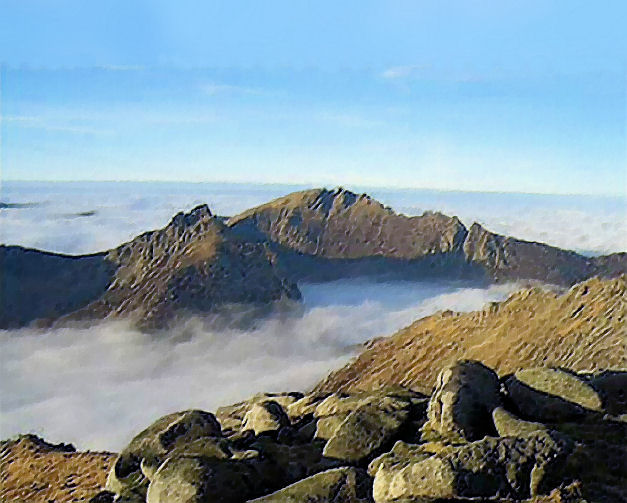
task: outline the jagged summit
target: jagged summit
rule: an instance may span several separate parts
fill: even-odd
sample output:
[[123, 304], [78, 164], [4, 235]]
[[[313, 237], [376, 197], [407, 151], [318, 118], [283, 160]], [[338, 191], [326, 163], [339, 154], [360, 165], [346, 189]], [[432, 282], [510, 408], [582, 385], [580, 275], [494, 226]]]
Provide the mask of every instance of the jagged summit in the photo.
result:
[[355, 259], [374, 256], [401, 259], [415, 259], [429, 254], [446, 253], [460, 248], [467, 231], [459, 219], [438, 213], [426, 213], [421, 216], [408, 217], [397, 213], [365, 194], [359, 195], [341, 188], [333, 190], [317, 189], [294, 193], [249, 210], [228, 220], [227, 225], [234, 227], [248, 227], [263, 235], [270, 241], [299, 253], [332, 259]]
[[182, 311], [194, 314], [207, 313], [223, 304], [234, 303], [266, 304], [284, 298], [299, 299], [300, 295], [295, 285], [281, 277], [272, 263], [272, 258], [263, 244], [245, 241], [237, 236], [218, 218], [213, 216], [207, 205], [201, 205], [186, 213], [178, 213], [165, 228], [137, 238], [109, 252], [106, 259], [118, 266], [114, 278], [104, 295], [94, 303], [74, 315], [74, 317], [115, 316], [126, 315], [138, 318], [142, 325], [159, 326]]
[[181, 313], [206, 314], [226, 304], [250, 304], [267, 305], [285, 298], [299, 300], [300, 294], [296, 285], [285, 278], [273, 263], [273, 256], [263, 243], [245, 241], [236, 235], [217, 217], [212, 214], [207, 205], [201, 205], [186, 213], [179, 213], [162, 229], [146, 232], [108, 252], [90, 256], [68, 257], [15, 247], [1, 247], [0, 262], [3, 271], [0, 322], [2, 328], [21, 326], [38, 319], [45, 324], [90, 319], [129, 317], [142, 327], [155, 328], [164, 326]]
[[[356, 274], [384, 273], [393, 269], [404, 275], [411, 271], [411, 276], [442, 275], [483, 277], [496, 281], [531, 279], [562, 285], [570, 285], [595, 275], [615, 275], [626, 270], [625, 256], [590, 258], [541, 243], [530, 242], [496, 234], [475, 223], [468, 229], [457, 217], [429, 211], [417, 216], [401, 215], [365, 194], [359, 195], [341, 188], [332, 190], [316, 189], [293, 193], [246, 211], [228, 220], [226, 224], [251, 238], [269, 242], [283, 259], [288, 275], [296, 279], [317, 279], [315, 274], [323, 274], [328, 280], [345, 273]], [[399, 264], [411, 267], [400, 272]], [[339, 264], [333, 271], [332, 263]]]
[[201, 220], [205, 220], [214, 217], [207, 204], [201, 205], [197, 206], [187, 213], [181, 212], [177, 213], [171, 220], [170, 225], [186, 227], [192, 226]]
[[310, 189], [291, 193], [245, 211], [229, 219], [227, 225], [234, 225], [245, 219], [260, 213], [271, 210], [282, 210], [287, 212], [298, 209], [302, 210], [306, 209], [326, 216], [346, 210], [355, 205], [374, 205], [372, 210], [393, 213], [393, 211], [364, 193], [360, 195], [341, 187], [332, 189], [322, 188]]

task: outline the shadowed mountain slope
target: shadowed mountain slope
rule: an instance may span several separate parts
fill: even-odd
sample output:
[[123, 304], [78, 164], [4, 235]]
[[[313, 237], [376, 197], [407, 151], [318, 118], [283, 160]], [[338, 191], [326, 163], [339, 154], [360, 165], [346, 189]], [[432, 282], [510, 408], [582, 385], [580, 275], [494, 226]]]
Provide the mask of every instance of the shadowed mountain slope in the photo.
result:
[[70, 256], [29, 249], [18, 246], [8, 246], [0, 245], [0, 328], [14, 328], [25, 325], [34, 320], [51, 320], [74, 311], [97, 299], [108, 287], [113, 279], [115, 268], [106, 258], [106, 253], [80, 256]]
[[601, 368], [625, 368], [627, 329], [625, 323], [626, 281], [625, 276], [609, 280], [591, 279], [575, 286], [563, 294], [558, 294], [538, 288], [523, 290], [512, 295], [504, 302], [491, 304], [482, 311], [462, 314], [445, 311], [419, 320], [389, 337], [373, 341], [354, 361], [330, 375], [316, 387], [316, 391], [370, 390], [393, 385], [399, 385], [430, 393], [440, 366], [461, 359], [473, 359], [482, 361], [503, 376], [524, 367], [543, 366], [556, 366], [578, 371], [589, 371]]

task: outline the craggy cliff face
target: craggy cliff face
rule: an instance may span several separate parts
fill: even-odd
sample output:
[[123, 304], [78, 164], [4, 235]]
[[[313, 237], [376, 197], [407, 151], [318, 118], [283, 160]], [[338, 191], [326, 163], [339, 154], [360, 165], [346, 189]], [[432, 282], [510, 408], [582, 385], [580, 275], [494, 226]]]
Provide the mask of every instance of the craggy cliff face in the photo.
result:
[[243, 213], [228, 220], [228, 226], [254, 228], [269, 240], [299, 253], [330, 259], [356, 259], [375, 256], [408, 260], [417, 259], [430, 254], [449, 253], [460, 249], [468, 231], [456, 217], [449, 217], [440, 213], [428, 213], [415, 217], [400, 215], [364, 194], [360, 195], [341, 189], [335, 190], [318, 189], [294, 193]]
[[206, 313], [221, 305], [234, 303], [265, 304], [285, 298], [299, 299], [300, 295], [295, 285], [278, 276], [272, 262], [273, 257], [263, 244], [247, 242], [236, 237], [218, 218], [214, 217], [206, 205], [195, 208], [189, 214], [178, 213], [164, 229], [144, 234], [108, 253], [106, 259], [117, 266], [113, 281], [102, 297], [79, 312], [75, 316], [99, 317], [127, 315], [140, 319], [143, 325], [160, 325], [180, 311], [191, 313]]

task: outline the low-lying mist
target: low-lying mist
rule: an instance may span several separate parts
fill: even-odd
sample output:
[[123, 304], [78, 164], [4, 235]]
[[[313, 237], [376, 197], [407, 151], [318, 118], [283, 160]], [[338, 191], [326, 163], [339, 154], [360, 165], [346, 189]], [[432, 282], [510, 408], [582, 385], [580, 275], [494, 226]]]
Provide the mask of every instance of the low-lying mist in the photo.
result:
[[261, 391], [307, 390], [330, 371], [343, 365], [356, 353], [363, 342], [375, 337], [387, 335], [419, 318], [443, 309], [463, 311], [481, 308], [486, 302], [503, 299], [516, 288], [515, 284], [485, 287], [459, 282], [379, 282], [372, 280], [345, 280], [316, 285], [301, 285], [305, 306], [302, 316], [266, 318], [249, 330], [234, 329], [210, 330], [199, 319], [190, 319], [165, 334], [144, 334], [122, 321], [97, 323], [88, 328], [60, 328], [48, 331], [29, 329], [0, 331], [0, 437], [5, 438], [20, 433], [35, 433], [53, 442], [72, 442], [80, 449], [119, 450], [136, 433], [165, 413], [188, 408], [201, 408], [213, 412], [218, 406], [235, 402]]

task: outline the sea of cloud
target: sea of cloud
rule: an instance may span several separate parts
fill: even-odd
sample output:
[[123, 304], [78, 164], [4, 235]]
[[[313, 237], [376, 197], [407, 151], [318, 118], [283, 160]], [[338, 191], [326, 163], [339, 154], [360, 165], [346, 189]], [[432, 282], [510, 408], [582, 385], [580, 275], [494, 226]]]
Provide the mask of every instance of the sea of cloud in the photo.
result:
[[191, 319], [165, 334], [144, 334], [123, 322], [102, 322], [88, 328], [60, 328], [48, 331], [28, 329], [0, 331], [0, 439], [29, 431], [55, 442], [72, 442], [79, 448], [118, 450], [135, 434], [163, 414], [189, 408], [212, 410], [262, 391], [307, 390], [330, 371], [348, 362], [368, 339], [389, 334], [417, 319], [442, 309], [471, 310], [480, 308], [487, 302], [503, 299], [516, 288], [514, 284], [484, 287], [458, 282], [432, 283], [402, 281], [385, 283], [368, 280], [343, 280], [320, 285], [302, 285], [306, 308], [301, 315], [266, 318], [249, 330], [232, 329], [210, 330], [199, 320]]

